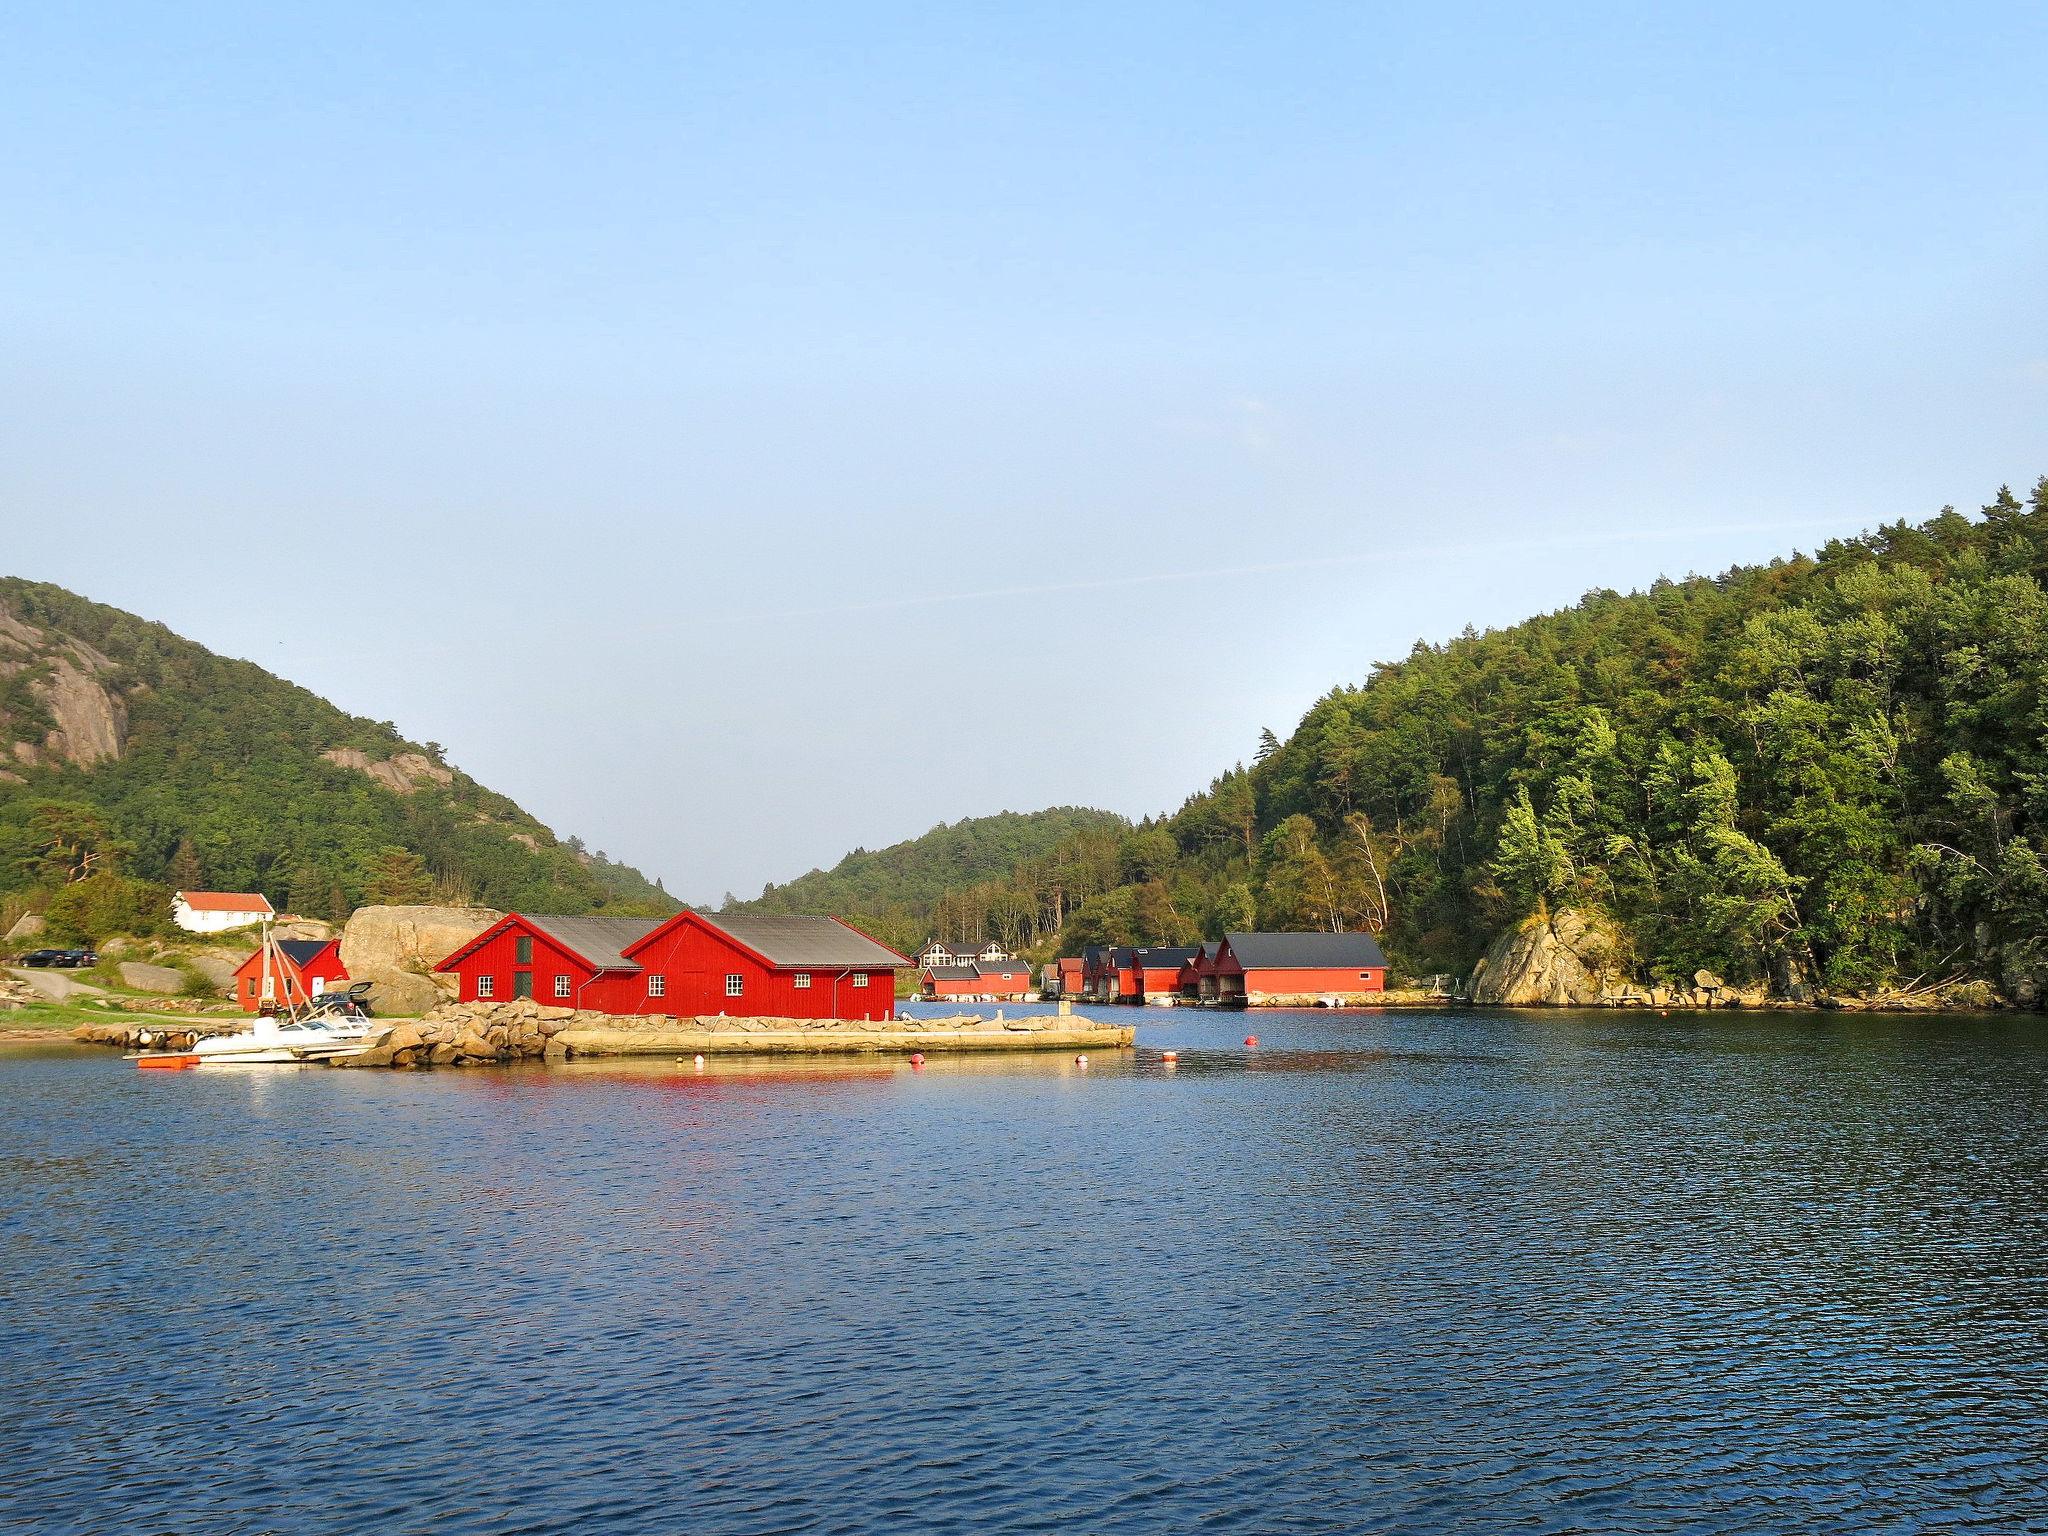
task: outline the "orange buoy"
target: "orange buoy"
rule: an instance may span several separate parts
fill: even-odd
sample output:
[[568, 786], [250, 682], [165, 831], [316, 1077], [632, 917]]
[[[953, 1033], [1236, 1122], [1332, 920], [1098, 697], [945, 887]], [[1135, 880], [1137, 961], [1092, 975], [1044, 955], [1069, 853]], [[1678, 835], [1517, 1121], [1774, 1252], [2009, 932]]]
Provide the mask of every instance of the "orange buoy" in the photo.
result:
[[140, 1056], [134, 1058], [137, 1068], [169, 1070], [181, 1070], [199, 1067], [201, 1059], [196, 1053], [177, 1053]]
[[913, 1052], [909, 1058], [910, 1065], [914, 1068], [922, 1068], [925, 1064], [926, 1059], [923, 1053], [919, 1052]]
[[1167, 1065], [1173, 1065], [1177, 1064], [1178, 1058], [1178, 1053], [1174, 1050], [1166, 1050], [1162, 1052], [1162, 1061]]
[[1244, 1044], [1248, 1047], [1256, 1047], [1259, 1043], [1257, 1035], [1250, 1035], [1245, 1038]]

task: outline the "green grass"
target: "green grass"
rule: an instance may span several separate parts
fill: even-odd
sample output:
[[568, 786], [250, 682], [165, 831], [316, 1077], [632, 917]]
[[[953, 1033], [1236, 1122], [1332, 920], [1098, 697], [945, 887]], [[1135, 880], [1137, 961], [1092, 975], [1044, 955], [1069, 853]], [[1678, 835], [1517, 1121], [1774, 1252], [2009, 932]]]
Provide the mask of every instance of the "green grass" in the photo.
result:
[[66, 1002], [44, 1001], [23, 1008], [0, 1011], [0, 1037], [9, 1031], [67, 1029], [89, 1022], [182, 1022], [187, 1026], [211, 1016], [153, 1012], [147, 1009], [120, 1005], [104, 1007], [92, 1002], [70, 1001]]

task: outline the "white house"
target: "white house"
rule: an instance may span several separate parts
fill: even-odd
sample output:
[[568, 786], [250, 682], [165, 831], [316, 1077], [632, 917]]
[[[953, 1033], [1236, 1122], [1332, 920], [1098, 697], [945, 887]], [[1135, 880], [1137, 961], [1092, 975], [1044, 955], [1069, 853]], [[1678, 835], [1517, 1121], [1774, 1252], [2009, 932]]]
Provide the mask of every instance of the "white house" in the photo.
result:
[[181, 929], [196, 933], [217, 933], [253, 926], [273, 918], [275, 914], [268, 900], [261, 894], [177, 891], [173, 900], [173, 920]]

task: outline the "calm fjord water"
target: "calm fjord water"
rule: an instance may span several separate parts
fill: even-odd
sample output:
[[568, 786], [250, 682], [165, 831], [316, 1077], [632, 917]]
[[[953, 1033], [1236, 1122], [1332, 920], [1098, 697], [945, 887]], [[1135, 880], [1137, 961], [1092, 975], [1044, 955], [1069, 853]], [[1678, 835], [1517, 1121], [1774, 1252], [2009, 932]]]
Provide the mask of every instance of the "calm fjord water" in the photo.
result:
[[934, 1059], [932, 1065], [629, 1065], [419, 1074], [306, 1070], [142, 1074], [109, 1055], [0, 1051], [0, 1225], [9, 1326], [0, 1358], [0, 1528], [53, 1532], [1808, 1531], [2048, 1530], [2048, 1032], [2036, 1021], [1512, 1015], [1199, 1014], [1146, 1013], [1137, 1056]]

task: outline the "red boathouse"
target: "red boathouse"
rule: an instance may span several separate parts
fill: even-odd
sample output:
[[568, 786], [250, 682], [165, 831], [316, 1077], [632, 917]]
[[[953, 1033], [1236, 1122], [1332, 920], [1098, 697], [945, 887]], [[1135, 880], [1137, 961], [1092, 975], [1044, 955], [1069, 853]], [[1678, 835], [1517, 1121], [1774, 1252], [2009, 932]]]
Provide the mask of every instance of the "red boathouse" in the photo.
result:
[[1268, 933], [1230, 932], [1217, 948], [1213, 967], [1218, 1001], [1250, 1005], [1310, 1002], [1332, 997], [1346, 1001], [1385, 991], [1387, 960], [1371, 934], [1314, 932]]
[[1179, 997], [1181, 973], [1196, 953], [1196, 949], [1185, 947], [1141, 947], [1133, 951], [1134, 993], [1120, 1000], [1141, 1004]]
[[927, 1000], [971, 999], [1022, 1000], [1029, 996], [1032, 987], [1030, 968], [1026, 961], [978, 961], [963, 965], [932, 965], [925, 970], [920, 987], [921, 996]]
[[531, 999], [542, 1004], [612, 1013], [888, 1020], [894, 1018], [894, 975], [912, 962], [836, 918], [769, 914], [704, 914], [686, 911], [664, 919], [510, 915], [441, 962], [436, 970], [457, 975], [460, 1001]]
[[233, 981], [235, 999], [245, 1012], [260, 1013], [266, 1006], [282, 1008], [302, 1005], [330, 988], [334, 983], [348, 981], [348, 973], [340, 958], [339, 940], [276, 940], [266, 987], [263, 950], [261, 946], [235, 970]]

